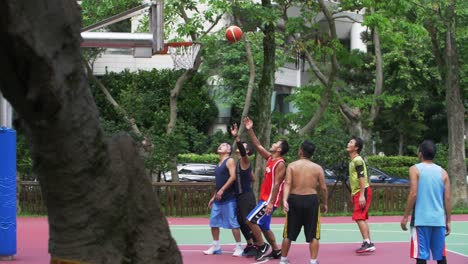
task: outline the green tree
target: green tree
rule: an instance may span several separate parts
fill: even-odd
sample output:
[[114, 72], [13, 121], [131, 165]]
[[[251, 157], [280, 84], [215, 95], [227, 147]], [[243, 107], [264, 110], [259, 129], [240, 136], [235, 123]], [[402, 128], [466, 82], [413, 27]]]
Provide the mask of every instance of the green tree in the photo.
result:
[[460, 22], [467, 20], [467, 6], [466, 1], [457, 2], [456, 0], [443, 0], [430, 2], [417, 0], [406, 2], [402, 1], [386, 3], [387, 16], [393, 16], [398, 15], [400, 19], [404, 19], [425, 29], [430, 40], [432, 54], [438, 68], [438, 72], [440, 76], [439, 87], [444, 87], [447, 118], [449, 154], [448, 163], [448, 172], [451, 178], [453, 191], [452, 200], [453, 204], [465, 204], [468, 200], [468, 191], [465, 177], [466, 173], [466, 166], [464, 162], [465, 152], [464, 130], [465, 108], [462, 100], [463, 96], [463, 92], [460, 84], [464, 80], [459, 78], [464, 68], [460, 67], [460, 60], [464, 55], [459, 55], [459, 46], [463, 46], [459, 39], [457, 39], [457, 33], [461, 33], [461, 39], [466, 39], [466, 25], [464, 28]]
[[[228, 5], [223, 1], [214, 1], [209, 4], [207, 10], [202, 13], [198, 12], [197, 1], [179, 1], [169, 0], [165, 2], [167, 26], [174, 26], [178, 38], [185, 38], [189, 37], [192, 42], [201, 42], [203, 37], [211, 31], [221, 19], [222, 15], [226, 12]], [[198, 70], [202, 62], [202, 52], [198, 52], [195, 56], [193, 65], [190, 69], [186, 69], [181, 76], [177, 79], [176, 83], [170, 93], [170, 113], [166, 131], [167, 136], [172, 137], [177, 125], [178, 100], [179, 94], [185, 82], [191, 79]], [[177, 160], [177, 155], [171, 156], [171, 173], [174, 181], [178, 181], [178, 176], [176, 168]], [[205, 23], [211, 24], [208, 29], [204, 29]], [[192, 12], [190, 17], [188, 12]], [[183, 23], [179, 23], [181, 18]]]
[[[113, 98], [120, 102], [120, 106], [126, 110], [127, 114], [133, 118], [133, 123], [141, 129], [141, 133], [147, 136], [156, 147], [148, 149], [145, 155], [147, 169], [156, 174], [169, 168], [168, 164], [169, 158], [180, 153], [192, 152], [201, 154], [206, 150], [200, 146], [207, 144], [208, 140], [206, 136], [213, 121], [217, 116], [217, 110], [214, 103], [209, 95], [206, 79], [203, 74], [195, 74], [193, 78], [185, 83], [179, 98], [180, 109], [178, 114], [180, 126], [171, 137], [166, 137], [166, 125], [169, 119], [169, 94], [177, 79], [184, 71], [167, 69], [159, 70], [132, 72], [126, 71], [119, 73], [108, 73], [100, 79], [101, 83], [107, 87]], [[133, 133], [128, 122], [124, 121], [124, 117], [105, 97], [97, 87], [93, 84], [92, 89], [100, 111], [101, 120], [105, 130], [110, 135], [122, 131]], [[139, 141], [143, 140], [140, 135], [133, 135]]]

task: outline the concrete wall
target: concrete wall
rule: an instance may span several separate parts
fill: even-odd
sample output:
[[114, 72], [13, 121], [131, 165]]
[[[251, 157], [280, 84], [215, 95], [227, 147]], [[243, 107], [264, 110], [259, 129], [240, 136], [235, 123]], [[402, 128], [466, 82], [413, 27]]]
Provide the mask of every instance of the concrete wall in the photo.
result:
[[156, 55], [150, 58], [134, 58], [131, 54], [127, 54], [119, 53], [114, 50], [114, 52], [110, 52], [104, 53], [101, 57], [97, 59], [93, 65], [94, 74], [99, 76], [104, 75], [106, 71], [111, 72], [120, 72], [126, 69], [133, 71], [143, 70], [162, 69], [173, 68], [173, 63], [170, 55]]

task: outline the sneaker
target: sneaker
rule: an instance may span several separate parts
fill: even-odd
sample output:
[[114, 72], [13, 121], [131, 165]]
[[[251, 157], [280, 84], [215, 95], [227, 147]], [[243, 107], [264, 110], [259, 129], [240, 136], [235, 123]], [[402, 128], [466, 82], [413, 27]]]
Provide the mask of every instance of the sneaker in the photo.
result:
[[277, 249], [279, 250], [272, 250], [270, 254], [266, 256], [266, 258], [275, 259], [280, 259], [281, 255], [281, 249]]
[[363, 242], [360, 248], [356, 250], [356, 253], [363, 253], [376, 251], [374, 250], [376, 249], [373, 243]]
[[252, 256], [256, 256], [257, 250], [256, 246], [251, 244], [249, 244], [244, 248], [243, 252], [243, 256], [248, 256], [246, 257]]
[[263, 259], [266, 255], [270, 247], [270, 245], [266, 243], [264, 243], [264, 245], [258, 248], [257, 253], [255, 259], [256, 260], [258, 261], [259, 260]]
[[232, 256], [239, 257], [243, 256], [243, 251], [242, 247], [236, 247], [233, 254], [232, 255]]
[[212, 255], [221, 254], [222, 252], [221, 248], [218, 246], [219, 247], [212, 246], [207, 250], [202, 252], [206, 255]]

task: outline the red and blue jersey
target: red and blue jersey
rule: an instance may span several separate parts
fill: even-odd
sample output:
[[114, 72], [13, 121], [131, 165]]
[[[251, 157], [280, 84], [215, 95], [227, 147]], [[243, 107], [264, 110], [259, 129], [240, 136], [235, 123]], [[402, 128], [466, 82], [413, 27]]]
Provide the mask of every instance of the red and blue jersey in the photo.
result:
[[279, 190], [276, 197], [271, 197], [273, 188], [275, 184], [275, 174], [277, 166], [281, 163], [285, 163], [284, 158], [277, 158], [273, 160], [270, 156], [267, 161], [264, 178], [261, 186], [259, 199], [268, 202], [272, 199], [274, 207], [279, 207], [282, 195], [283, 187], [283, 180], [280, 184]]

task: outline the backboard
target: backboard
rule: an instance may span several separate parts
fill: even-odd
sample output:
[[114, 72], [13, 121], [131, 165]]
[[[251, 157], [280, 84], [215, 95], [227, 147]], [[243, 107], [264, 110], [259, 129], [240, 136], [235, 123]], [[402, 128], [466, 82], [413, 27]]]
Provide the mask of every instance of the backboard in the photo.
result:
[[[148, 1], [144, 4], [108, 18], [97, 23], [86, 27], [81, 30], [83, 41], [80, 46], [85, 47], [112, 48], [131, 48], [136, 49], [134, 53], [138, 56], [150, 57], [154, 54], [160, 53], [164, 48], [164, 4], [163, 0], [157, 0], [155, 1]], [[150, 29], [149, 33], [112, 32], [91, 32], [120, 21], [136, 16], [141, 15], [146, 13], [149, 15]]]

